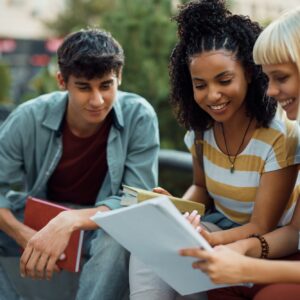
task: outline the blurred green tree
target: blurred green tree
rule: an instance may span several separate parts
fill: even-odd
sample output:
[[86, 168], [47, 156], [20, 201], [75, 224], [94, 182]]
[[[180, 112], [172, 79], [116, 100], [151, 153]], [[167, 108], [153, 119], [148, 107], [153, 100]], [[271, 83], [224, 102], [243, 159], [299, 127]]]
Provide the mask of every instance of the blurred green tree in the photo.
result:
[[177, 125], [168, 102], [169, 94], [168, 62], [171, 51], [175, 44], [176, 40], [176, 24], [170, 20], [175, 11], [172, 11], [172, 1], [168, 0], [153, 0], [149, 1], [137, 0], [121, 0], [115, 2], [115, 9], [107, 11], [102, 17], [102, 27], [111, 32], [121, 44], [124, 49], [126, 57], [123, 82], [122, 87], [126, 90], [138, 93], [143, 96], [151, 102], [158, 114], [160, 126], [161, 140], [161, 148], [185, 149], [182, 141], [183, 135], [183, 130]]
[[[159, 118], [162, 148], [177, 149], [186, 149], [182, 141], [184, 130], [178, 126], [168, 102], [169, 94], [168, 62], [170, 53], [176, 42], [176, 25], [171, 20], [171, 16], [175, 14], [177, 0], [67, 0], [65, 10], [52, 22], [46, 24], [59, 36], [63, 36], [70, 32], [83, 28], [96, 26], [108, 31], [120, 42], [124, 49], [126, 58], [122, 83], [122, 89], [140, 94], [152, 104], [157, 112]], [[46, 81], [50, 89], [55, 85], [50, 84], [49, 72], [45, 70], [35, 77], [31, 85], [36, 87], [37, 94], [43, 91], [47, 91], [47, 86], [42, 81]]]
[[9, 67], [5, 62], [0, 60], [0, 81], [1, 85], [0, 94], [0, 103], [3, 104], [7, 104], [11, 102], [10, 95], [11, 79], [11, 75]]

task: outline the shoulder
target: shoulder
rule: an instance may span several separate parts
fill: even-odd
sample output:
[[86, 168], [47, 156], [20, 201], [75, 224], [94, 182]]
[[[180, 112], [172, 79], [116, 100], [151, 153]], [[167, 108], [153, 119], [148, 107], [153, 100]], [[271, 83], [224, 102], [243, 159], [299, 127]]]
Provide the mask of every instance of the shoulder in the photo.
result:
[[137, 94], [128, 92], [118, 91], [117, 101], [122, 111], [127, 114], [128, 113], [136, 113], [148, 115], [152, 116], [156, 116], [156, 114], [151, 104], [144, 98]]
[[268, 128], [259, 128], [257, 138], [271, 142], [279, 139], [287, 141], [292, 140], [298, 140], [299, 138], [299, 125], [297, 121], [290, 120], [284, 115], [280, 116], [276, 115], [271, 121]]
[[12, 113], [13, 114], [20, 116], [31, 114], [35, 118], [40, 118], [45, 114], [43, 113], [48, 113], [52, 110], [51, 109], [61, 104], [61, 105], [66, 103], [67, 97], [67, 93], [65, 92], [52, 92], [54, 93], [45, 94], [27, 101], [19, 105]]
[[188, 149], [191, 150], [194, 144], [195, 137], [195, 133], [194, 130], [188, 130], [185, 135], [184, 138], [184, 142]]

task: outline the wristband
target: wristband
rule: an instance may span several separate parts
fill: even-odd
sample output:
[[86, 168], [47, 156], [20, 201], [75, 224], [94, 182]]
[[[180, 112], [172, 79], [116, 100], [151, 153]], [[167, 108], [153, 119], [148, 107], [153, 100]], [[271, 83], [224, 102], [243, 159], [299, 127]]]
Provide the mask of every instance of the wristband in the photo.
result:
[[261, 253], [260, 258], [262, 258], [266, 259], [268, 257], [269, 251], [269, 246], [265, 238], [262, 236], [258, 234], [252, 234], [248, 237], [251, 238], [256, 238], [260, 241], [261, 247]]

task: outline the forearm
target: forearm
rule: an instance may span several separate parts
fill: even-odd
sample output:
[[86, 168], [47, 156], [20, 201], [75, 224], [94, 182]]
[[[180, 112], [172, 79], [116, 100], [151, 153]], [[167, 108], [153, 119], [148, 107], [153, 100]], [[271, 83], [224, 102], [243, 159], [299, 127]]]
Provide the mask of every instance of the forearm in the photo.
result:
[[206, 207], [209, 207], [211, 203], [211, 199], [208, 194], [205, 188], [199, 186], [195, 184], [192, 184], [185, 193], [182, 198], [185, 199], [197, 202], [201, 202], [201, 203], [205, 204]]
[[[268, 258], [278, 258], [282, 257], [287, 256], [294, 253], [298, 250], [298, 244], [299, 236], [298, 229], [290, 225], [288, 225], [277, 229], [265, 235], [264, 236], [269, 246], [269, 251]], [[261, 253], [261, 246], [259, 242], [252, 239], [247, 239], [249, 240], [244, 242], [248, 244], [247, 247], [246, 255], [254, 257], [259, 257]]]
[[61, 213], [56, 217], [54, 221], [60, 223], [58, 222], [62, 222], [66, 224], [66, 226], [69, 226], [70, 230], [70, 231], [81, 230], [94, 230], [98, 228], [99, 228], [97, 224], [90, 219], [90, 218], [98, 212], [102, 212], [111, 210], [108, 207], [104, 206], [99, 206], [99, 207], [84, 209], [77, 209], [65, 211]]
[[300, 283], [300, 262], [284, 261], [273, 261], [261, 259], [255, 259], [246, 257], [242, 264], [242, 274], [244, 274], [242, 278], [242, 282], [265, 283], [281, 283], [285, 282], [294, 283]]
[[213, 239], [213, 244], [216, 245], [223, 244], [223, 245], [235, 242], [236, 241], [248, 238], [251, 234], [255, 233], [260, 234], [264, 234], [266, 231], [258, 225], [254, 223], [248, 223], [246, 224], [241, 226], [226, 230], [214, 232], [211, 233], [212, 241]]
[[12, 212], [8, 209], [4, 208], [0, 208], [0, 229], [4, 232], [19, 244], [20, 246], [25, 247], [28, 240], [35, 232], [35, 231], [30, 228], [15, 218], [15, 217]]

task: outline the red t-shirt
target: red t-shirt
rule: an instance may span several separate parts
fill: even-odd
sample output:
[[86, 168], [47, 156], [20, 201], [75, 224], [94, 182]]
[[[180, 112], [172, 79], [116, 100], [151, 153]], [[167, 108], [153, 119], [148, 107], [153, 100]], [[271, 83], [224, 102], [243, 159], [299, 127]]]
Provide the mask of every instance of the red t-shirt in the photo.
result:
[[110, 114], [96, 133], [89, 137], [83, 138], [76, 136], [72, 133], [66, 121], [64, 121], [63, 130], [63, 153], [60, 162], [52, 175], [48, 183], [48, 198], [53, 201], [58, 202], [67, 202], [82, 205], [94, 205], [100, 188], [108, 170], [107, 164], [106, 149], [108, 136], [112, 122]]

